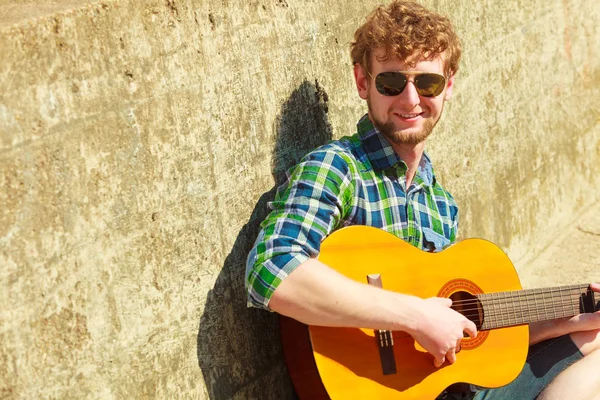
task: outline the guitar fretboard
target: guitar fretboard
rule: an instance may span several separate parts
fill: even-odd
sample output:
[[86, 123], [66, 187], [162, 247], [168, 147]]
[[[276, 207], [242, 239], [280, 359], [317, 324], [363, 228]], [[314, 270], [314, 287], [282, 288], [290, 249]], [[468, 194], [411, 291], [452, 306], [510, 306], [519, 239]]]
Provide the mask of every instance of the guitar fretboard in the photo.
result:
[[519, 325], [535, 322], [573, 316], [582, 313], [595, 312], [598, 308], [594, 294], [587, 284], [537, 289], [531, 289], [515, 291], [481, 294], [476, 296], [483, 307], [483, 324], [480, 330], [486, 330]]

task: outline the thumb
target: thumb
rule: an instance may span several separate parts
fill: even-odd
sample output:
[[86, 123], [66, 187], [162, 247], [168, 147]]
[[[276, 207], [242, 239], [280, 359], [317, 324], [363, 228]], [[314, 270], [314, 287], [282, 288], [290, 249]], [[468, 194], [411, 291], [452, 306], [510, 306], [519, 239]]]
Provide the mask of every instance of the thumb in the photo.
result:
[[452, 305], [452, 301], [450, 298], [446, 298], [438, 297], [436, 299], [441, 305], [445, 305], [445, 306], [449, 307]]

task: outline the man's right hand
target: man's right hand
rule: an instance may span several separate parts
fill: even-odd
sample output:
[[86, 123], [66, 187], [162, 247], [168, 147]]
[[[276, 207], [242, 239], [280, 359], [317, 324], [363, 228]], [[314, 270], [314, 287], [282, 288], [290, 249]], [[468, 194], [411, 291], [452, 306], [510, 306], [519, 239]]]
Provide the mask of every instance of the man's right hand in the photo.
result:
[[477, 332], [476, 327], [474, 323], [459, 313], [450, 308], [452, 304], [452, 300], [447, 298], [434, 297], [423, 300], [419, 308], [423, 314], [416, 331], [411, 333], [414, 339], [427, 351], [434, 357], [434, 366], [438, 369], [446, 360], [451, 364], [456, 361], [456, 352], [459, 347], [465, 331], [472, 338], [476, 338]]

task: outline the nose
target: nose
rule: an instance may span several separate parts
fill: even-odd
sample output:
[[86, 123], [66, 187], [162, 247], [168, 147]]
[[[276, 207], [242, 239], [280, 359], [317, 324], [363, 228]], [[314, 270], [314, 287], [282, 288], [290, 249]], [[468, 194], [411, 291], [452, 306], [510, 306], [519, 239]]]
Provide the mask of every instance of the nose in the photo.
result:
[[409, 80], [406, 85], [404, 89], [397, 97], [397, 103], [401, 104], [405, 108], [411, 110], [419, 104], [420, 100], [413, 80]]

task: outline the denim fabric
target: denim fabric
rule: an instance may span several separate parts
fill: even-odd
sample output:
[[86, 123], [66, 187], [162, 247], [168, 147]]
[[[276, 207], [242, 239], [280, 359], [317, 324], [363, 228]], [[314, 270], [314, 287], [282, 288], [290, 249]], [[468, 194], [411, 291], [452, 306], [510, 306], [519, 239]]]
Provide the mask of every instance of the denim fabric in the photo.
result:
[[513, 399], [524, 400], [535, 399], [541, 392], [553, 379], [570, 365], [583, 358], [582, 354], [572, 340], [568, 334], [560, 337], [546, 340], [535, 345], [530, 348], [526, 364], [518, 377], [511, 383], [503, 387], [495, 389], [486, 389], [478, 391], [473, 399], [476, 400], [509, 400]]

